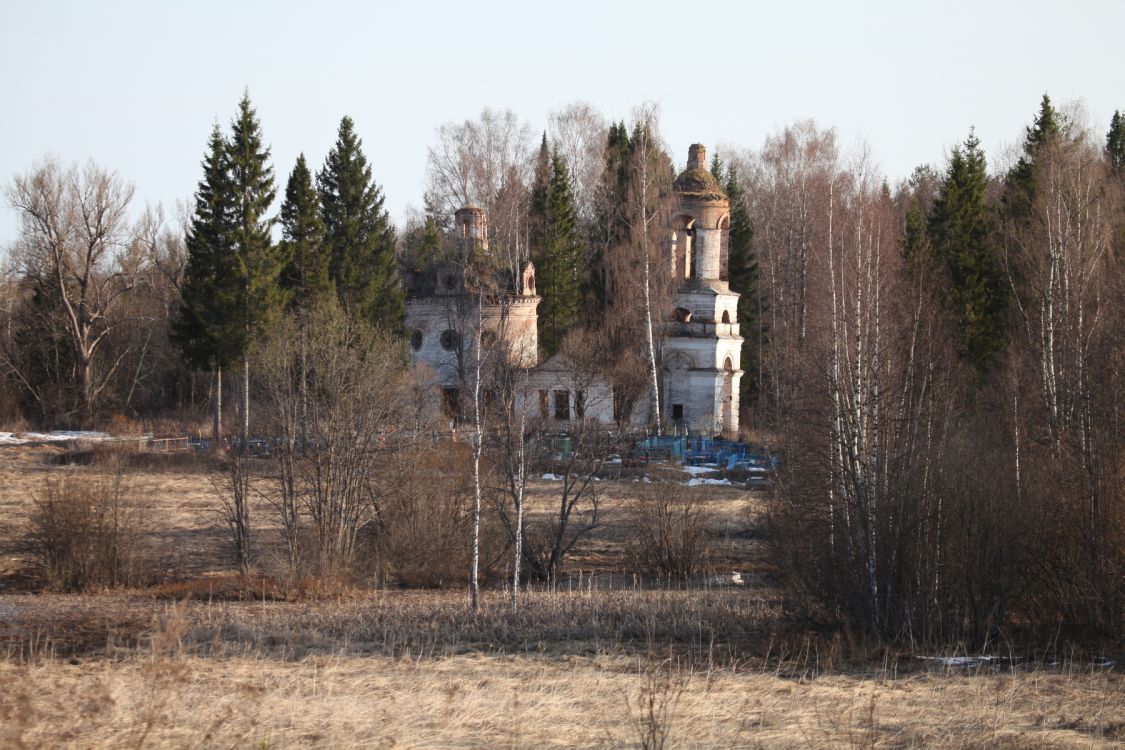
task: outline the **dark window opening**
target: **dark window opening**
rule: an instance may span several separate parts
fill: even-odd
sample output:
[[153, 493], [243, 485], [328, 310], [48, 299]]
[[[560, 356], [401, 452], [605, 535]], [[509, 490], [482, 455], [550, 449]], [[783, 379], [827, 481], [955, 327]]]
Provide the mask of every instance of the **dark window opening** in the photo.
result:
[[423, 342], [423, 333], [419, 330], [414, 330], [411, 335], [411, 346], [414, 351], [418, 351], [422, 348]]
[[442, 389], [443, 395], [443, 409], [446, 417], [456, 419], [459, 415], [459, 399], [460, 393], [458, 388], [446, 387]]
[[554, 418], [559, 421], [570, 421], [570, 415], [569, 392], [564, 390], [554, 392]]
[[447, 329], [442, 332], [440, 339], [441, 346], [448, 351], [454, 350], [460, 344], [460, 337], [458, 333], [451, 329]]
[[722, 318], [721, 319], [722, 323], [726, 324], [730, 324], [731, 322], [729, 311], [724, 310], [722, 314]]
[[548, 390], [539, 390], [539, 411], [541, 419], [546, 420], [548, 416]]
[[672, 420], [682, 420], [684, 416], [684, 411], [683, 404], [673, 404], [672, 409]]
[[577, 390], [575, 396], [575, 414], [578, 419], [583, 419], [585, 416], [585, 405], [586, 395], [584, 390]]

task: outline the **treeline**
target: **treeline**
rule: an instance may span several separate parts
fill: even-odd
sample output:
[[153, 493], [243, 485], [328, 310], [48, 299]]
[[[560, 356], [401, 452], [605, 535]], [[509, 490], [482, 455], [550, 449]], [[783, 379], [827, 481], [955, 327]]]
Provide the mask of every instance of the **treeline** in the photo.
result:
[[[786, 457], [783, 481], [768, 509], [779, 567], [826, 612], [891, 638], [982, 643], [1014, 627], [1119, 634], [1125, 602], [1125, 455], [1122, 444], [1125, 118], [1116, 113], [1106, 134], [1044, 98], [1010, 163], [992, 168], [972, 131], [941, 168], [921, 167], [904, 183], [891, 187], [865, 154], [841, 154], [834, 133], [804, 121], [781, 131], [756, 151], [721, 149], [711, 168], [733, 201], [726, 275], [741, 300], [746, 422], [778, 435]], [[208, 142], [192, 210], [171, 228], [156, 209], [130, 223], [131, 188], [110, 170], [45, 162], [13, 180], [4, 193], [21, 216], [21, 234], [8, 253], [1, 343], [4, 417], [45, 425], [99, 424], [116, 413], [140, 418], [201, 416], [206, 404], [221, 405], [222, 373], [238, 369], [240, 432], [248, 433], [252, 398], [270, 404], [265, 369], [252, 389], [251, 362], [283, 330], [306, 342], [311, 311], [378, 340], [402, 369], [403, 302], [409, 279], [449, 260], [452, 211], [467, 204], [484, 207], [490, 219], [490, 253], [474, 262], [515, 275], [529, 258], [537, 267], [542, 355], [564, 350], [610, 378], [625, 401], [659, 389], [660, 333], [673, 289], [665, 230], [674, 168], [652, 108], [638, 108], [628, 121], [610, 122], [584, 104], [553, 114], [539, 138], [512, 113], [483, 112], [478, 119], [442, 126], [428, 155], [426, 206], [395, 233], [351, 119], [343, 118], [336, 143], [316, 177], [302, 156], [290, 174], [279, 211], [269, 152], [249, 99], [244, 97], [228, 132], [216, 126]], [[305, 349], [294, 354], [304, 383]]]
[[991, 174], [975, 133], [951, 151], [943, 171], [923, 167], [893, 192], [864, 157], [840, 155], [833, 133], [806, 123], [784, 130], [759, 152], [742, 156], [761, 272], [765, 337], [756, 420], [777, 427], [785, 447], [785, 477], [768, 505], [774, 552], [790, 586], [804, 592], [822, 614], [892, 639], [980, 647], [996, 639], [1031, 635], [1040, 645], [1067, 636], [1120, 638], [1125, 594], [1125, 425], [1121, 405], [1125, 390], [1125, 269], [1122, 264], [1125, 223], [1122, 116], [1115, 115], [1108, 135], [1089, 128], [1079, 112], [1060, 112], [1046, 96], [1010, 165]]
[[[250, 430], [249, 354], [286, 314], [334, 298], [349, 317], [401, 335], [410, 280], [444, 263], [470, 266], [478, 278], [498, 269], [513, 279], [529, 259], [537, 266], [541, 358], [559, 351], [566, 336], [592, 330], [616, 343], [607, 374], [625, 395], [657, 388], [643, 372], [658, 366], [661, 325], [674, 289], [664, 229], [675, 169], [659, 134], [657, 112], [638, 107], [630, 122], [609, 122], [586, 105], [573, 105], [551, 116], [549, 130], [538, 139], [511, 113], [484, 111], [478, 119], [440, 127], [427, 159], [426, 211], [410, 215], [400, 233], [392, 226], [351, 118], [342, 118], [336, 143], [316, 175], [301, 155], [280, 192], [262, 130], [247, 96], [227, 130], [216, 124], [207, 142], [193, 204], [173, 223], [158, 208], [131, 224], [128, 211], [133, 191], [117, 174], [92, 163], [81, 169], [47, 161], [7, 185], [6, 196], [21, 218], [21, 234], [10, 249], [2, 337], [3, 417], [43, 426], [96, 425], [119, 414], [132, 419], [199, 417], [210, 403], [216, 432], [222, 432], [223, 383], [236, 377], [239, 433]], [[752, 227], [736, 170], [714, 161], [712, 167], [736, 202], [730, 256], [731, 283], [742, 289], [753, 286]], [[490, 249], [485, 258], [458, 257], [450, 221], [456, 208], [481, 205], [490, 219]], [[745, 296], [744, 326], [759, 306]]]

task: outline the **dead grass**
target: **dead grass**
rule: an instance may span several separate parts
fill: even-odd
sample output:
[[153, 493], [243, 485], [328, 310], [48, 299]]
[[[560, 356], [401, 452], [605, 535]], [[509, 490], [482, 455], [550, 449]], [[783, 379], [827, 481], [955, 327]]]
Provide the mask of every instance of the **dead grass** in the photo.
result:
[[171, 653], [152, 657], [76, 664], [50, 660], [30, 666], [0, 661], [0, 678], [7, 688], [0, 694], [0, 744], [12, 747], [642, 747], [647, 705], [652, 698], [667, 709], [656, 714], [667, 747], [1114, 747], [1125, 739], [1125, 698], [1122, 679], [1106, 672], [1069, 676], [1040, 672], [969, 677], [926, 673], [898, 679], [840, 676], [798, 682], [759, 672], [725, 668], [705, 670], [673, 664], [652, 664], [618, 656], [568, 657], [465, 655], [439, 659], [337, 656], [317, 656], [293, 663], [254, 657], [208, 659]]
[[[29, 507], [30, 490], [52, 472], [96, 473], [99, 465], [52, 466], [59, 449], [0, 450], [0, 747], [923, 747], [1113, 747], [1125, 742], [1125, 701], [1121, 677], [1077, 660], [1062, 666], [1018, 666], [1013, 670], [949, 670], [842, 637], [798, 630], [782, 617], [781, 592], [763, 583], [760, 542], [753, 528], [756, 499], [741, 490], [717, 487], [708, 493], [716, 571], [742, 570], [751, 585], [740, 589], [711, 578], [654, 587], [624, 573], [625, 518], [638, 486], [629, 480], [601, 484], [615, 513], [577, 550], [569, 565], [574, 576], [553, 589], [531, 590], [513, 614], [502, 591], [487, 591], [481, 613], [471, 614], [462, 590], [401, 590], [377, 580], [359, 588], [279, 587], [268, 575], [238, 576], [229, 561], [216, 514], [211, 464], [175, 461], [133, 465], [134, 480], [161, 523], [151, 534], [169, 580], [151, 589], [80, 595], [16, 593], [25, 561], [16, 541]], [[555, 483], [535, 481], [529, 501], [532, 515], [552, 512]], [[252, 509], [267, 546], [257, 551], [268, 570], [271, 520], [263, 506]]]

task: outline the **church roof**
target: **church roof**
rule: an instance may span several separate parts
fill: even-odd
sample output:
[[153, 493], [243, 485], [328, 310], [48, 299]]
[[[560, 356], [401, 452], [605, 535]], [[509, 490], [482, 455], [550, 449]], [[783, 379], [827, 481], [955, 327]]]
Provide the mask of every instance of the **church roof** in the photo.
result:
[[713, 175], [706, 168], [688, 168], [676, 178], [673, 185], [675, 192], [682, 198], [704, 201], [728, 201], [727, 195]]

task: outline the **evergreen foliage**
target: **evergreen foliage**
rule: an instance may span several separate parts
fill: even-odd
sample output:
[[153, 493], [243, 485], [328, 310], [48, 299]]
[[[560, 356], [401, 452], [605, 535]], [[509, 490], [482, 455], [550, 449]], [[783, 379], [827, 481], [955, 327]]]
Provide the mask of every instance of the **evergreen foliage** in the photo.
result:
[[537, 155], [530, 190], [528, 208], [528, 222], [529, 242], [533, 251], [544, 247], [547, 220], [549, 187], [552, 173], [552, 162], [546, 133], [544, 132]]
[[735, 167], [724, 170], [716, 155], [713, 164], [724, 178], [724, 187], [730, 203], [730, 231], [728, 245], [728, 278], [731, 289], [741, 294], [738, 304], [737, 316], [743, 341], [741, 352], [741, 361], [744, 372], [741, 382], [742, 403], [744, 408], [749, 405], [749, 399], [757, 392], [759, 371], [756, 365], [763, 342], [761, 326], [762, 316], [760, 291], [758, 287], [758, 266], [753, 247], [754, 229], [745, 193], [742, 187]]
[[1047, 145], [1060, 135], [1064, 127], [1063, 119], [1053, 106], [1048, 95], [1044, 94], [1041, 101], [1040, 109], [1034, 120], [1033, 125], [1027, 128], [1023, 148], [1023, 154], [1007, 176], [1003, 201], [1007, 215], [1015, 220], [1022, 220], [1028, 216], [1037, 191], [1037, 173], [1036, 164], [1038, 155]]
[[995, 244], [994, 225], [985, 194], [988, 182], [985, 157], [974, 134], [971, 130], [962, 147], [955, 147], [927, 224], [927, 230], [933, 254], [948, 274], [949, 290], [947, 297], [951, 316], [957, 329], [961, 354], [982, 376], [986, 372], [1003, 344], [1004, 329], [1003, 322], [1006, 300]]
[[928, 257], [930, 250], [929, 240], [926, 232], [926, 218], [921, 208], [920, 202], [916, 197], [912, 197], [905, 218], [905, 222], [903, 242], [903, 253], [908, 261]]
[[626, 243], [629, 239], [628, 207], [629, 203], [630, 167], [634, 150], [624, 121], [610, 126], [606, 149], [606, 163], [603, 181], [606, 198], [603, 204], [599, 225], [605, 234], [601, 239], [603, 246], [612, 247]]
[[427, 210], [423, 221], [420, 225], [416, 226], [403, 238], [403, 242], [406, 261], [410, 270], [415, 273], [425, 273], [433, 270], [442, 259], [443, 242], [442, 237], [442, 230], [436, 217], [431, 211]]
[[384, 197], [372, 178], [372, 171], [362, 151], [362, 142], [355, 133], [353, 120], [346, 116], [340, 122], [337, 140], [316, 180], [330, 255], [329, 272], [342, 305], [350, 314], [367, 321], [384, 330], [397, 333], [402, 330], [405, 314], [404, 293], [398, 279], [394, 231], [384, 206]]
[[566, 333], [577, 323], [582, 300], [579, 266], [582, 256], [582, 246], [579, 236], [577, 213], [566, 164], [555, 151], [550, 158], [551, 169], [546, 194], [542, 242], [536, 263], [538, 290], [543, 299], [539, 307], [539, 331], [541, 344], [549, 355], [557, 351]]
[[1115, 170], [1119, 171], [1125, 168], [1125, 114], [1120, 111], [1115, 111], [1106, 138], [1106, 150], [1110, 165]]
[[244, 346], [245, 328], [239, 325], [237, 290], [238, 271], [233, 244], [233, 191], [228, 168], [228, 145], [219, 127], [216, 123], [210, 136], [208, 152], [202, 163], [204, 174], [195, 194], [195, 207], [185, 239], [187, 259], [181, 291], [180, 309], [172, 325], [172, 339], [189, 365], [195, 368], [225, 367], [237, 358]]
[[313, 184], [312, 174], [302, 153], [289, 177], [280, 214], [283, 253], [289, 260], [281, 274], [280, 283], [291, 295], [291, 307], [307, 307], [319, 300], [335, 294], [329, 271], [329, 258], [328, 247], [324, 240], [325, 230], [320, 210], [319, 198]]
[[274, 220], [267, 216], [276, 195], [272, 168], [268, 163], [270, 152], [263, 144], [260, 124], [247, 94], [239, 103], [239, 113], [232, 125], [232, 134], [227, 146], [231, 196], [231, 210], [230, 237], [237, 264], [236, 277], [241, 322], [246, 332], [246, 340], [239, 355], [244, 357], [247, 346], [276, 320], [284, 310], [288, 295], [278, 282], [287, 260], [283, 249], [272, 241], [271, 231]]

